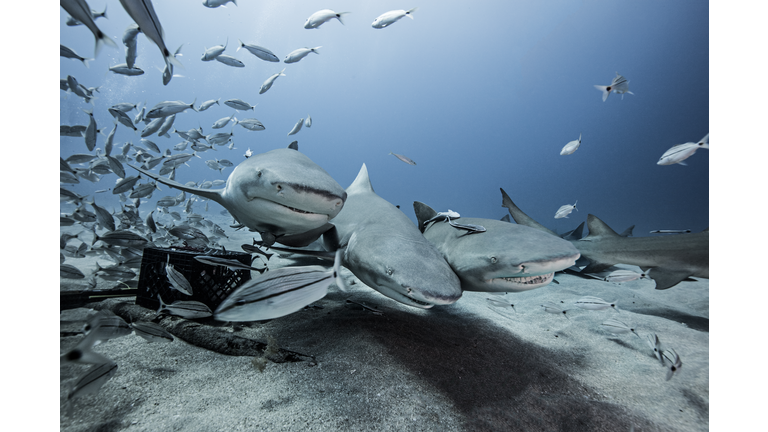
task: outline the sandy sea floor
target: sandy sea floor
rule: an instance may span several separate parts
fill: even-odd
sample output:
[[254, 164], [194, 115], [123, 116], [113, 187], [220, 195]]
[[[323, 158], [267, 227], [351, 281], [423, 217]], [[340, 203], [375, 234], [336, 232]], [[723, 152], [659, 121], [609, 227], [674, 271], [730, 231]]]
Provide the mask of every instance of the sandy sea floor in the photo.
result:
[[[94, 350], [118, 363], [117, 373], [95, 394], [76, 398], [71, 407], [66, 402], [71, 386], [89, 365], [72, 364], [60, 365], [60, 431], [70, 431], [362, 430], [519, 430], [700, 431], [709, 430], [709, 280], [686, 281], [669, 290], [655, 291], [653, 281], [639, 280], [618, 284], [558, 273], [557, 284], [506, 296], [516, 310], [492, 307], [486, 299], [492, 295], [467, 291], [457, 303], [425, 310], [404, 306], [357, 282], [345, 293], [332, 286], [327, 296], [310, 308], [264, 323], [224, 323], [208, 319], [190, 321], [166, 316], [158, 321], [177, 335], [171, 343], [151, 343], [133, 334], [98, 344]], [[84, 337], [67, 333], [80, 330], [90, 309], [108, 308], [127, 319], [152, 319], [155, 312], [135, 305], [132, 299], [112, 299], [60, 313], [60, 353], [69, 350]], [[668, 382], [665, 369], [655, 357], [643, 337], [656, 332], [664, 348], [674, 348], [684, 365]], [[617, 302], [622, 312], [582, 310], [573, 303], [586, 294]], [[635, 328], [642, 339], [632, 334], [612, 335], [599, 324], [616, 317]], [[221, 242], [229, 250], [239, 250], [242, 243], [251, 243], [252, 234], [238, 231]], [[87, 274], [96, 269], [96, 257], [66, 259]], [[540, 305], [551, 300], [568, 309], [567, 317], [546, 313]], [[83, 289], [85, 281], [61, 279], [61, 291]], [[269, 262], [271, 268], [292, 264], [275, 256]], [[380, 315], [345, 300], [349, 299], [382, 311]], [[98, 289], [111, 288], [115, 283], [99, 279]], [[200, 346], [206, 346], [241, 355], [222, 354]], [[263, 351], [269, 341], [280, 350]], [[349, 283], [355, 278], [345, 271]], [[98, 257], [103, 266], [110, 262]]]

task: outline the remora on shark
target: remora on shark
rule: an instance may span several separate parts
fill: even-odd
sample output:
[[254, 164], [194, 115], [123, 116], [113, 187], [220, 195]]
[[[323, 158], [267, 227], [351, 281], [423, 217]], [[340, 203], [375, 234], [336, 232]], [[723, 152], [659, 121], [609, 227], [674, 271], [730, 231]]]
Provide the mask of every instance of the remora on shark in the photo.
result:
[[466, 291], [497, 292], [518, 292], [546, 286], [554, 279], [554, 272], [563, 270], [573, 265], [580, 255], [577, 249], [568, 241], [526, 226], [488, 219], [461, 217], [458, 221], [462, 223], [481, 225], [487, 230], [482, 233], [471, 234], [464, 230], [460, 230], [443, 221], [424, 222], [436, 216], [435, 210], [423, 203], [416, 201], [413, 204], [419, 227], [425, 238], [434, 244], [441, 253], [460, 279], [462, 289]]
[[[709, 255], [709, 229], [697, 233], [660, 237], [622, 237], [596, 216], [589, 214], [587, 220], [589, 235], [583, 239], [571, 241], [581, 254], [582, 258], [589, 260], [589, 265], [581, 271], [587, 273], [597, 273], [617, 263], [639, 266], [642, 270], [651, 269], [646, 274], [656, 281], [656, 289], [669, 289], [690, 276], [708, 278]], [[508, 208], [510, 214], [516, 222], [554, 235], [554, 233], [531, 218], [518, 208], [502, 188], [502, 207]]]
[[145, 175], [161, 183], [214, 201], [224, 206], [236, 220], [250, 229], [259, 232], [267, 243], [277, 238], [283, 244], [296, 247], [305, 246], [317, 239], [333, 225], [328, 222], [340, 212], [346, 199], [346, 192], [328, 173], [299, 151], [287, 147], [252, 156], [235, 167], [223, 189], [205, 189], [187, 186], [134, 166], [130, 166]]

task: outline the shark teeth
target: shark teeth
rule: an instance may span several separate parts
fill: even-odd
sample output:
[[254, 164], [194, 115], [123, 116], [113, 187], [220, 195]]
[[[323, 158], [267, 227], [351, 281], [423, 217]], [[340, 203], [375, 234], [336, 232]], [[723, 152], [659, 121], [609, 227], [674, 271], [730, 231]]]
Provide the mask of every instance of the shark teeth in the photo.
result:
[[547, 274], [534, 276], [518, 277], [508, 277], [494, 278], [487, 281], [490, 283], [499, 282], [501, 281], [510, 282], [515, 284], [528, 285], [538, 284], [550, 282], [554, 277], [554, 272], [552, 272]]

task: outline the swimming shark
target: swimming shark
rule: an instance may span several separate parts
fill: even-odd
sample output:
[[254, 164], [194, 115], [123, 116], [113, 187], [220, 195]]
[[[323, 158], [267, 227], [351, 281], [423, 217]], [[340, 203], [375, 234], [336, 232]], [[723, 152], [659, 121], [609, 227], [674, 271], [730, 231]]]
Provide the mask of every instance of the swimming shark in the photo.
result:
[[[661, 237], [622, 237], [596, 216], [589, 214], [587, 219], [588, 237], [570, 242], [579, 250], [584, 261], [589, 263], [581, 272], [586, 273], [595, 273], [619, 263], [639, 266], [643, 270], [651, 269], [645, 274], [656, 282], [656, 289], [669, 289], [690, 276], [708, 278], [709, 250], [709, 229], [702, 232]], [[520, 210], [502, 188], [502, 207], [506, 207], [512, 217], [517, 223], [554, 234]]]
[[334, 227], [323, 234], [323, 240], [327, 249], [331, 251], [344, 247], [342, 264], [365, 284], [396, 301], [419, 308], [429, 308], [434, 305], [454, 303], [463, 295], [459, 279], [434, 245], [427, 240], [408, 217], [398, 208], [377, 195], [373, 189], [366, 165], [363, 164], [355, 180], [346, 190], [347, 198], [344, 207], [333, 221]]
[[461, 289], [467, 291], [494, 292], [518, 292], [546, 286], [554, 279], [554, 272], [563, 270], [574, 265], [580, 255], [577, 249], [568, 241], [526, 226], [496, 220], [464, 217], [455, 220], [463, 224], [481, 225], [487, 231], [479, 233], [471, 233], [454, 227], [442, 220], [425, 223], [437, 214], [432, 208], [416, 200], [413, 204], [419, 227], [426, 239], [433, 243], [443, 255], [461, 281]]
[[267, 244], [278, 238], [282, 244], [298, 247], [305, 246], [317, 239], [332, 226], [329, 222], [341, 211], [347, 196], [343, 188], [324, 170], [299, 151], [287, 148], [282, 148], [251, 156], [234, 168], [223, 189], [205, 189], [187, 186], [129, 164], [132, 168], [161, 183], [214, 201], [224, 206], [238, 222], [261, 234]]

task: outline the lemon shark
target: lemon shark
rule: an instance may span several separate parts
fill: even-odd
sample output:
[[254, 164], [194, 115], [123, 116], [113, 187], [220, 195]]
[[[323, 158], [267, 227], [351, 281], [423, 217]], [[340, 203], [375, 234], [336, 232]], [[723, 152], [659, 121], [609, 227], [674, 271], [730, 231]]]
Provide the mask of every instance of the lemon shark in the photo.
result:
[[399, 302], [411, 306], [426, 309], [434, 306], [454, 303], [461, 297], [462, 292], [459, 279], [437, 248], [427, 240], [409, 218], [398, 208], [376, 194], [371, 184], [366, 165], [364, 163], [355, 180], [346, 190], [347, 198], [344, 207], [333, 220], [333, 227], [323, 234], [324, 251], [291, 249], [272, 246], [272, 249], [332, 259], [336, 250], [342, 249], [342, 265], [347, 268], [366, 285]]
[[469, 233], [464, 230], [454, 228], [443, 220], [424, 222], [434, 218], [437, 213], [426, 204], [416, 201], [413, 204], [419, 227], [426, 239], [433, 243], [442, 254], [460, 279], [462, 289], [466, 291], [497, 292], [518, 292], [546, 286], [554, 279], [554, 272], [563, 270], [574, 265], [580, 255], [577, 249], [568, 241], [526, 226], [497, 220], [461, 217], [455, 220], [463, 224], [480, 225], [487, 231], [479, 233]]
[[[589, 214], [587, 220], [588, 234], [585, 238], [570, 241], [579, 251], [582, 257], [588, 264], [581, 273], [594, 273], [602, 271], [617, 263], [639, 266], [642, 270], [651, 269], [645, 273], [656, 282], [656, 289], [669, 289], [690, 276], [708, 278], [709, 252], [709, 229], [696, 233], [659, 237], [622, 237], [596, 216]], [[506, 207], [512, 217], [517, 223], [554, 234], [520, 210], [502, 188], [502, 207]]]
[[305, 246], [317, 239], [332, 226], [329, 222], [340, 212], [347, 197], [346, 192], [329, 174], [305, 155], [294, 149], [283, 148], [252, 156], [234, 168], [223, 189], [205, 189], [187, 186], [134, 166], [130, 166], [145, 175], [165, 185], [215, 201], [225, 207], [238, 222], [261, 234], [266, 243], [270, 244], [277, 238], [282, 244], [298, 247]]

